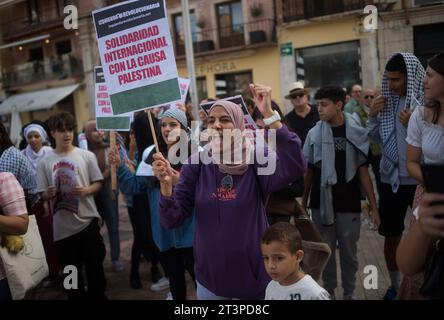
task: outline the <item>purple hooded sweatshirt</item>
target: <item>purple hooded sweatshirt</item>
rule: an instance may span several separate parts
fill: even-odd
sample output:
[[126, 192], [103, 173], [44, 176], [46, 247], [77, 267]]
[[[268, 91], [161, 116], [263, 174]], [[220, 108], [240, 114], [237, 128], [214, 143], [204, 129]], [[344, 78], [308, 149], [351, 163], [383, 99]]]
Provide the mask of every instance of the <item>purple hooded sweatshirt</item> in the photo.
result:
[[243, 175], [233, 175], [233, 188], [226, 190], [220, 181], [226, 176], [215, 164], [187, 164], [182, 167], [180, 179], [171, 197], [160, 196], [160, 221], [166, 228], [179, 227], [195, 208], [195, 227], [194, 248], [196, 281], [218, 296], [243, 299], [264, 299], [266, 286], [271, 279], [266, 272], [260, 248], [262, 235], [268, 227], [266, 212], [264, 204], [269, 194], [282, 188], [303, 175], [306, 169], [306, 162], [301, 149], [301, 142], [297, 135], [289, 131], [285, 125], [276, 131], [276, 153], [272, 153], [276, 160], [276, 169], [273, 175], [257, 175], [258, 164], [251, 165]]

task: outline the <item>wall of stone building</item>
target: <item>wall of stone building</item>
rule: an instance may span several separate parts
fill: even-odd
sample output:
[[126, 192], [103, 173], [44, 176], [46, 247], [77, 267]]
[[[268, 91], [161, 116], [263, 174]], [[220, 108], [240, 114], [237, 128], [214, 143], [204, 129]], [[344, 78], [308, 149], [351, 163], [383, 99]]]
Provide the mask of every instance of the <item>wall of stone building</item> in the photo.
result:
[[401, 10], [381, 14], [378, 33], [379, 63], [380, 69], [384, 70], [386, 62], [395, 52], [414, 52], [414, 41], [413, 30], [415, 26], [418, 26], [444, 22], [444, 4], [428, 7], [422, 7], [410, 8], [407, 15], [405, 11]]
[[[252, 74], [253, 82], [271, 86], [273, 91], [272, 98], [280, 105], [282, 105], [282, 98], [280, 94], [281, 90], [280, 72], [279, 57], [277, 47], [264, 47], [266, 48], [257, 49], [249, 55], [244, 57], [238, 57], [234, 56], [230, 57], [225, 56], [215, 57], [210, 61], [202, 62], [197, 62], [195, 67], [196, 77], [206, 76], [207, 91], [208, 97], [216, 97], [216, 89], [215, 78], [217, 74], [238, 73], [251, 70]], [[185, 65], [182, 63], [178, 65], [179, 76], [187, 77], [187, 70]]]
[[[249, 41], [248, 36], [249, 31], [253, 31], [265, 26], [268, 29], [272, 19], [274, 18], [273, 1], [265, 0], [242, 0], [242, 11], [243, 15], [244, 31], [246, 43]], [[195, 1], [189, 1], [189, 6], [190, 10], [194, 10], [196, 17], [196, 21], [205, 21], [205, 26], [202, 30], [212, 30], [211, 38], [215, 40], [216, 47], [218, 47], [217, 43], [218, 39], [218, 19], [216, 7], [219, 4], [228, 2], [225, 0], [197, 0]], [[180, 0], [167, 1], [168, 17], [171, 28], [173, 27], [172, 15], [182, 12]], [[263, 14], [259, 17], [251, 17], [251, 5], [254, 3], [261, 3], [263, 7]], [[198, 28], [198, 37], [201, 30]]]
[[85, 105], [88, 110], [88, 116], [83, 116], [83, 112], [81, 110], [80, 115], [81, 119], [77, 119], [79, 125], [83, 121], [95, 117], [94, 82], [94, 67], [100, 65], [100, 60], [95, 30], [91, 16], [91, 12], [95, 10], [106, 6], [106, 0], [78, 0], [79, 16], [79, 34], [77, 42], [80, 51], [80, 55], [83, 64], [84, 88], [78, 91], [82, 93], [81, 99], [79, 93], [75, 96], [76, 108], [84, 111]]
[[365, 37], [360, 39], [361, 57], [362, 86], [365, 88], [375, 89], [380, 82], [380, 74], [378, 54], [377, 41], [377, 32], [375, 31], [370, 33]]

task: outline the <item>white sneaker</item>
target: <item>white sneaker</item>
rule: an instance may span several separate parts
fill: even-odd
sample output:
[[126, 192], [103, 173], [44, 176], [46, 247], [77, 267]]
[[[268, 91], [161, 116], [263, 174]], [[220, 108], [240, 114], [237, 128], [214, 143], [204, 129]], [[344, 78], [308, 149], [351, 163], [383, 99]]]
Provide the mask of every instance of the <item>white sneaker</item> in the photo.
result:
[[172, 294], [171, 291], [169, 291], [166, 296], [165, 299], [166, 300], [173, 300]]
[[164, 277], [162, 277], [159, 281], [151, 285], [150, 289], [155, 292], [162, 291], [169, 288], [169, 282], [168, 278]]

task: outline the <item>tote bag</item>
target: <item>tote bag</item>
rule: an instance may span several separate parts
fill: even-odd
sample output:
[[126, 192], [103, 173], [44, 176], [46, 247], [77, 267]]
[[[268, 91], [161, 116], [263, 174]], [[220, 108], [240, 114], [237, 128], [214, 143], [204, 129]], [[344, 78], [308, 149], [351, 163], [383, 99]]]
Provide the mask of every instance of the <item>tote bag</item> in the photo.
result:
[[22, 236], [25, 244], [23, 249], [19, 252], [15, 254], [10, 252], [5, 248], [0, 246], [0, 254], [10, 289], [13, 300], [23, 299], [27, 291], [37, 286], [42, 280], [48, 276], [49, 272], [42, 242], [36, 220], [34, 215], [30, 215], [27, 232]]

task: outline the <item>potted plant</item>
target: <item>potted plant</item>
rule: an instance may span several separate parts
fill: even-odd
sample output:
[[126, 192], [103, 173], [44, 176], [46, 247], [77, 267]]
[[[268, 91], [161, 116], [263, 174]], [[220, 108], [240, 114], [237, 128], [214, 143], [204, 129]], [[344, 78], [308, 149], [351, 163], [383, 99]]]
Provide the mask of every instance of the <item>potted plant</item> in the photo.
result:
[[[203, 52], [207, 51], [214, 50], [214, 45], [213, 41], [209, 40], [200, 40], [202, 41], [198, 41], [195, 45], [195, 51], [198, 52]], [[196, 22], [196, 26], [201, 29], [201, 33], [200, 31], [201, 36], [205, 39], [206, 38], [205, 36], [208, 31], [203, 31], [206, 25], [206, 21], [204, 17], [200, 17]]]
[[[253, 31], [248, 32], [250, 33], [250, 43], [252, 44], [264, 42], [266, 41], [266, 35], [264, 31], [262, 30], [256, 30], [254, 31], [254, 29], [261, 29], [259, 25], [257, 25], [251, 29], [253, 29]], [[263, 12], [263, 4], [259, 2], [256, 2], [251, 5], [250, 10], [251, 16], [254, 18], [258, 18], [262, 16]]]
[[202, 16], [196, 23], [197, 27], [201, 28], [199, 29], [204, 29], [206, 24], [206, 22], [204, 18]]
[[256, 2], [250, 7], [251, 15], [253, 18], [257, 18], [261, 16], [262, 16], [263, 12], [263, 7], [262, 3], [258, 2]]

